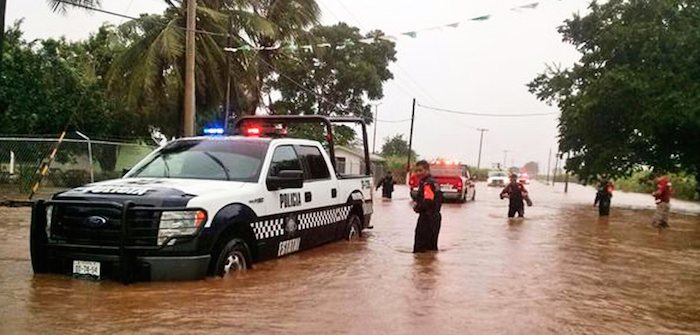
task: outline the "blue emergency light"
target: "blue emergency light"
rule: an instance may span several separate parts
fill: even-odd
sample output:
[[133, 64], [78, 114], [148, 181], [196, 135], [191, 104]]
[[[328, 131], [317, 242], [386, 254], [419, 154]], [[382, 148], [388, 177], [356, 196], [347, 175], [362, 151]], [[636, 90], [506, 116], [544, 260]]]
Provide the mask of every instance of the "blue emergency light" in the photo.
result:
[[203, 130], [204, 134], [209, 135], [223, 135], [224, 133], [224, 129], [219, 127], [212, 127], [210, 128], [204, 128]]

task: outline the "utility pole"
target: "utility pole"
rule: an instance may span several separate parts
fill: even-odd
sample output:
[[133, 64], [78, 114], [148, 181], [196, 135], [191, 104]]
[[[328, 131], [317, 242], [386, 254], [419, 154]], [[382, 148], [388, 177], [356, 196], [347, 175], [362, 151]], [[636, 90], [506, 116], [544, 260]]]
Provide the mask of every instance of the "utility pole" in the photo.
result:
[[184, 95], [183, 128], [183, 136], [195, 136], [195, 131], [196, 113], [195, 108], [196, 104], [195, 95], [195, 58], [196, 40], [195, 36], [196, 22], [196, 0], [187, 0], [186, 41], [186, 49]]
[[557, 151], [557, 155], [555, 157], [555, 164], [553, 172], [552, 182], [552, 186], [554, 186], [556, 181], [557, 168], [559, 163], [559, 154]]
[[[229, 121], [230, 116], [231, 90], [231, 67], [230, 65], [231, 61], [230, 56], [230, 52], [225, 52], [226, 56], [226, 86], [226, 94], [224, 116], [224, 121], [223, 125], [224, 133], [228, 133]], [[230, 12], [228, 15], [228, 23], [227, 30], [229, 34], [226, 39], [226, 46], [231, 47], [232, 40], [231, 36], [232, 16]]]
[[546, 184], [549, 185], [549, 178], [551, 166], [551, 158], [552, 150], [550, 147], [549, 151], [548, 162], [547, 169], [546, 180]]
[[504, 150], [504, 156], [503, 165], [507, 171], [508, 170], [507, 163], [506, 165], [507, 161], [507, 155], [509, 151], [508, 150]]
[[5, 24], [6, 4], [6, 0], [0, 0], [0, 55], [0, 77], [2, 74], [2, 61], [3, 49], [5, 37]]
[[411, 153], [412, 149], [413, 131], [415, 115], [415, 110], [416, 100], [415, 98], [413, 99], [412, 110], [411, 125], [410, 129], [409, 142], [408, 155], [407, 167], [406, 165], [407, 172], [410, 172], [411, 164]]
[[372, 153], [376, 154], [376, 140], [377, 128], [378, 110], [378, 106], [382, 104], [382, 102], [378, 102], [380, 103], [374, 104], [375, 109], [374, 126], [373, 133], [374, 131], [373, 138], [373, 146]]
[[480, 137], [478, 157], [477, 168], [478, 171], [480, 169], [480, 165], [482, 149], [483, 140], [484, 132], [487, 132], [488, 130], [489, 129], [481, 128], [477, 128], [477, 131], [481, 132]]
[[[569, 178], [569, 174], [568, 171], [565, 170], [565, 184], [564, 193], [568, 193]], [[569, 158], [569, 153], [567, 151], [567, 162]]]

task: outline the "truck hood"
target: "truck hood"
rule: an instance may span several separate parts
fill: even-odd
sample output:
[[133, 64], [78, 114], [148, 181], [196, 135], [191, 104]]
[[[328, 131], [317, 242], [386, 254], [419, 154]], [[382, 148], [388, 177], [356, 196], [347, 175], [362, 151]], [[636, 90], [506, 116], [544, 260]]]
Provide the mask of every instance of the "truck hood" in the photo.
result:
[[220, 191], [229, 191], [240, 188], [247, 183], [240, 182], [213, 180], [191, 179], [157, 178], [125, 178], [121, 179], [111, 180], [88, 184], [65, 193], [72, 193], [115, 194], [142, 195], [167, 189], [176, 190], [194, 196], [198, 196], [205, 192], [210, 193]]

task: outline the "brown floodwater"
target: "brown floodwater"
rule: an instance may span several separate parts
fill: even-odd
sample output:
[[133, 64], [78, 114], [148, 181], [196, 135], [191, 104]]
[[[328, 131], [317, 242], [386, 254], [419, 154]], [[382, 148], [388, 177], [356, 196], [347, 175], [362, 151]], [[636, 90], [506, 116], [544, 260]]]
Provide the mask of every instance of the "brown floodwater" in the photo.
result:
[[362, 240], [350, 243], [343, 241], [256, 265], [254, 269], [229, 278], [175, 283], [139, 283], [127, 286], [111, 281], [91, 282], [58, 275], [33, 276], [28, 254], [29, 208], [0, 208], [0, 334], [231, 334], [242, 333], [287, 334], [660, 334], [698, 334], [700, 324], [700, 205], [673, 201], [672, 228], [661, 233], [650, 227], [654, 199], [647, 195], [615, 193], [610, 220], [600, 220], [592, 203], [594, 191], [574, 184], [568, 194], [537, 183], [530, 188], [535, 205], [526, 209], [526, 219], [506, 219], [507, 203], [498, 199], [499, 190], [478, 186], [476, 203], [444, 205], [439, 253], [415, 255], [411, 254], [416, 215], [411, 211], [406, 188], [398, 187], [394, 200], [375, 203], [374, 229], [365, 233]]

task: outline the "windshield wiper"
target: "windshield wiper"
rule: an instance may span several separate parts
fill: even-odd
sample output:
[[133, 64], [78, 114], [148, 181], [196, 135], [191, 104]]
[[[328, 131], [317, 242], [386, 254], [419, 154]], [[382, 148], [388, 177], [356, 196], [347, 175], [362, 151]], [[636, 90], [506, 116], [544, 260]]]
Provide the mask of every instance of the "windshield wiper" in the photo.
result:
[[230, 181], [229, 171], [226, 167], [221, 161], [220, 159], [208, 152], [204, 151], [202, 152], [209, 157], [222, 168], [226, 176], [226, 179]]

